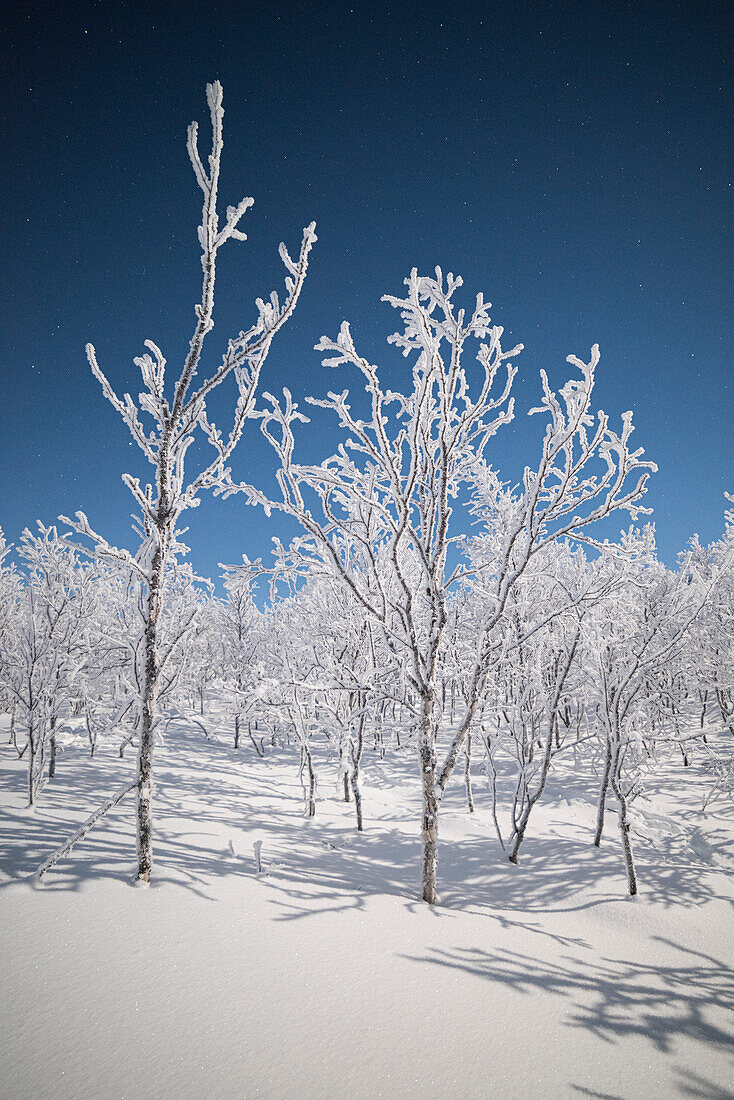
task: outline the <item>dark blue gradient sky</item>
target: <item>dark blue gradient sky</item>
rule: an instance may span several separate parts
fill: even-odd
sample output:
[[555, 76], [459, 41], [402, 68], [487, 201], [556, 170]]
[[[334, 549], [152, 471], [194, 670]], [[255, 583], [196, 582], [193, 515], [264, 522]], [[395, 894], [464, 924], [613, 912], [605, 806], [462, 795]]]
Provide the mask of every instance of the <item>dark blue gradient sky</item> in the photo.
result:
[[[246, 244], [229, 243], [221, 254], [208, 363], [216, 363], [228, 336], [250, 325], [253, 298], [280, 284], [279, 240], [296, 250], [303, 225], [315, 218], [319, 237], [299, 310], [274, 347], [262, 378], [265, 390], [289, 386], [298, 397], [359, 382], [323, 369], [312, 345], [348, 317], [362, 353], [383, 364], [388, 384], [399, 388], [407, 363], [383, 342], [398, 320], [379, 295], [399, 291], [411, 266], [462, 273], [468, 298], [483, 289], [510, 344], [523, 341], [515, 424], [495, 439], [490, 458], [511, 479], [536, 453], [543, 424], [523, 413], [536, 402], [539, 367], [561, 383], [569, 351], [585, 357], [595, 340], [602, 350], [597, 402], [615, 417], [632, 407], [640, 443], [661, 468], [649, 491], [662, 556], [671, 564], [694, 530], [708, 541], [721, 535], [725, 488], [734, 488], [732, 278], [732, 6], [728, 3], [271, 3], [149, 5], [105, 3], [37, 3], [4, 8], [3, 268], [0, 430], [1, 525], [14, 540], [24, 525], [82, 508], [111, 541], [131, 545], [131, 499], [119, 479], [124, 470], [149, 479], [149, 468], [87, 369], [83, 345], [90, 340], [117, 391], [139, 390], [132, 360], [148, 337], [160, 344], [173, 371], [186, 351], [201, 278], [196, 233], [201, 201], [185, 149], [186, 125], [197, 117], [208, 140], [204, 84], [217, 77], [224, 85], [225, 129], [222, 206], [253, 194]], [[218, 562], [267, 553], [270, 537], [289, 530], [236, 500], [204, 503], [189, 521], [194, 566], [215, 575]], [[253, 425], [234, 464], [237, 473], [267, 487], [273, 464]], [[302, 430], [304, 458], [321, 459], [335, 445], [328, 420]], [[224, 421], [233, 391], [225, 386], [212, 411]]]

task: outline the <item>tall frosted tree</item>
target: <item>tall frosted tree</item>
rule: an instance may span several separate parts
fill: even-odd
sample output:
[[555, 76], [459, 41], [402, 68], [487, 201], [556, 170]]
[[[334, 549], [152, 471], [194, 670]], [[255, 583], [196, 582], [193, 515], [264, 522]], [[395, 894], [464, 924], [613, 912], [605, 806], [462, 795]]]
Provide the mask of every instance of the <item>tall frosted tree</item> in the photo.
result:
[[[337, 451], [318, 466], [295, 463], [293, 424], [305, 419], [287, 390], [283, 402], [266, 393], [271, 408], [262, 416], [261, 429], [278, 454], [280, 499], [270, 499], [251, 485], [235, 485], [223, 478], [219, 492], [244, 492], [249, 502], [281, 510], [299, 521], [304, 533], [292, 552], [307, 564], [316, 562], [340, 582], [384, 632], [401, 666], [406, 693], [412, 693], [422, 794], [422, 898], [429, 903], [437, 901], [438, 823], [442, 796], [464, 747], [488, 678], [497, 662], [497, 630], [511, 595], [531, 560], [552, 543], [565, 538], [589, 540], [588, 527], [621, 508], [636, 517], [649, 473], [656, 467], [630, 446], [632, 415], [626, 412], [616, 433], [603, 412], [592, 413], [592, 394], [600, 350], [594, 344], [589, 362], [567, 357], [579, 373], [554, 392], [543, 371], [540, 412], [548, 421], [534, 465], [526, 465], [520, 487], [510, 495], [497, 492], [498, 481], [483, 458], [495, 434], [514, 417], [512, 385], [516, 370], [511, 361], [523, 348], [501, 349], [502, 327], [491, 323], [488, 304], [480, 293], [472, 310], [457, 307], [454, 296], [462, 280], [437, 268], [435, 278], [410, 274], [405, 298], [385, 297], [400, 313], [404, 328], [388, 339], [413, 360], [405, 393], [383, 390], [377, 368], [359, 354], [346, 321], [335, 340], [323, 337], [316, 349], [327, 353], [325, 365], [356, 369], [369, 398], [364, 419], [351, 406], [347, 389], [309, 402], [334, 413], [345, 436]], [[497, 537], [496, 554], [482, 579], [487, 611], [477, 629], [475, 654], [467, 671], [464, 713], [449, 732], [441, 729], [438, 680], [447, 634], [449, 596], [464, 571], [449, 562], [449, 548], [456, 538], [455, 502], [473, 495], [475, 517]], [[443, 761], [438, 756], [440, 734], [449, 734]], [[360, 546], [359, 569], [347, 546]]]
[[[167, 382], [165, 357], [154, 341], [146, 341], [147, 352], [134, 360], [141, 373], [143, 388], [136, 402], [127, 392], [121, 400], [98, 364], [94, 346], [87, 344], [87, 358], [104, 394], [119, 413], [155, 473], [153, 483], [142, 486], [138, 478], [126, 473], [123, 478], [139, 509], [140, 547], [135, 555], [112, 546], [92, 528], [84, 512], [77, 512], [75, 521], [62, 517], [75, 531], [91, 540], [98, 555], [123, 561], [144, 591], [142, 662], [139, 679], [141, 716], [137, 780], [137, 809], [138, 883], [149, 882], [153, 864], [153, 766], [154, 732], [162, 657], [159, 636], [159, 621], [167, 571], [173, 559], [183, 551], [177, 527], [182, 512], [199, 504], [199, 493], [216, 485], [241, 437], [245, 423], [252, 416], [261, 370], [275, 335], [293, 313], [306, 276], [310, 250], [316, 239], [314, 223], [305, 228], [298, 258], [294, 261], [282, 243], [279, 252], [287, 271], [283, 302], [274, 291], [267, 300], [256, 299], [257, 316], [250, 328], [229, 341], [220, 364], [195, 387], [206, 337], [213, 327], [215, 275], [219, 250], [228, 240], [246, 240], [238, 225], [254, 200], [248, 197], [227, 208], [224, 224], [220, 224], [217, 203], [223, 140], [222, 86], [217, 81], [206, 88], [212, 128], [212, 148], [206, 167], [199, 153], [197, 124], [193, 122], [188, 129], [188, 154], [203, 197], [202, 219], [198, 229], [203, 277], [201, 300], [195, 305], [196, 322], [187, 353], [173, 384]], [[231, 373], [237, 378], [238, 396], [229, 433], [224, 435], [207, 416], [206, 399]], [[204, 461], [193, 475], [185, 473], [185, 457], [198, 429], [214, 451], [210, 462]]]

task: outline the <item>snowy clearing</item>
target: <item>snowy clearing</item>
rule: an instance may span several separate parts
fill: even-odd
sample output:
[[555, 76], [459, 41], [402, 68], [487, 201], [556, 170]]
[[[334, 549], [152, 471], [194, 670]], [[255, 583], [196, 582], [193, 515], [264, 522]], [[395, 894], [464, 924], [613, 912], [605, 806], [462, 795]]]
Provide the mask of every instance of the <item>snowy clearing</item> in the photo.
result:
[[[489, 819], [486, 782], [476, 774], [476, 814], [468, 815], [458, 780], [447, 791], [441, 822], [439, 866], [440, 906], [420, 904], [420, 789], [412, 749], [384, 764], [369, 750], [364, 761], [365, 834], [356, 833], [353, 808], [337, 798], [337, 765], [316, 754], [320, 790], [316, 817], [306, 820], [294, 756], [277, 750], [260, 760], [249, 746], [238, 751], [176, 724], [158, 753], [154, 882], [146, 889], [131, 888], [135, 858], [133, 804], [123, 801], [39, 886], [20, 881], [101, 801], [133, 774], [134, 761], [103, 745], [91, 761], [75, 746], [61, 753], [58, 772], [34, 812], [26, 809], [25, 765], [3, 744], [0, 914], [5, 931], [0, 1093], [8, 1098], [123, 1097], [453, 1097], [725, 1097], [734, 1095], [733, 855], [734, 809], [727, 802], [699, 812], [706, 788], [695, 763], [683, 773], [680, 758], [656, 769], [648, 796], [636, 803], [633, 824], [642, 893], [627, 898], [619, 837], [610, 827], [599, 851], [593, 847], [593, 785], [581, 774], [553, 774], [516, 868], [502, 859]], [[262, 840], [263, 874], [256, 873], [253, 843]]]

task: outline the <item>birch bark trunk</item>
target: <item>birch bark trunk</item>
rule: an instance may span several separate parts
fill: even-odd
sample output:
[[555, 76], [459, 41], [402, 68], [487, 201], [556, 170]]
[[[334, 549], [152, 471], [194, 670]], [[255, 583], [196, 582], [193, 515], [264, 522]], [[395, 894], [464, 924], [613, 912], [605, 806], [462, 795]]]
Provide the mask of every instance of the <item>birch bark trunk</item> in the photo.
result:
[[137, 844], [138, 864], [136, 883], [143, 884], [150, 882], [153, 863], [152, 835], [153, 831], [153, 747], [159, 672], [158, 649], [158, 622], [161, 609], [170, 535], [169, 501], [170, 497], [169, 448], [168, 440], [163, 441], [159, 454], [159, 495], [156, 518], [156, 544], [151, 565], [144, 642], [144, 679], [138, 763], [137, 820]]
[[622, 790], [618, 776], [612, 774], [611, 785], [618, 802], [618, 818], [625, 862], [625, 867], [627, 876], [628, 890], [630, 896], [635, 896], [638, 891], [636, 872], [630, 834], [630, 824], [628, 816], [628, 806], [627, 799]]
[[35, 736], [32, 728], [30, 728], [28, 734], [28, 742], [27, 742], [29, 754], [28, 771], [28, 788], [29, 806], [33, 806], [35, 802], [35, 793], [36, 745]]
[[56, 722], [56, 716], [51, 716], [50, 727], [51, 731], [50, 736], [50, 754], [48, 772], [48, 776], [49, 780], [55, 778], [56, 770], [57, 745], [55, 732]]
[[471, 733], [468, 731], [466, 740], [465, 759], [465, 786], [468, 812], [473, 813], [475, 809], [472, 790], [471, 779], [471, 756], [472, 742]]
[[362, 798], [360, 784], [360, 767], [364, 744], [364, 731], [365, 719], [364, 708], [366, 704], [365, 696], [360, 696], [359, 701], [362, 711], [358, 728], [356, 745], [352, 744], [350, 748], [351, 756], [351, 770], [349, 779], [354, 798], [357, 827], [358, 831], [363, 831]]
[[147, 621], [145, 631], [145, 672], [138, 762], [137, 823], [138, 883], [149, 883], [153, 861], [152, 834], [153, 806], [153, 743], [158, 674], [157, 645], [157, 627], [162, 597], [162, 588], [164, 568], [164, 557], [159, 547], [155, 552], [149, 592]]
[[554, 731], [556, 727], [555, 715], [552, 715], [549, 721], [541, 768], [535, 792], [531, 795], [528, 790], [525, 795], [525, 801], [514, 834], [511, 839], [512, 847], [508, 858], [511, 863], [518, 864], [519, 851], [525, 836], [530, 816], [533, 808], [542, 795], [546, 785], [551, 763]]
[[422, 899], [429, 904], [437, 904], [438, 828], [439, 796], [436, 784], [436, 755], [433, 740], [433, 697], [430, 691], [424, 696], [419, 748], [422, 786], [422, 825], [421, 829], [422, 851]]
[[612, 759], [611, 742], [607, 739], [604, 769], [600, 785], [597, 808], [596, 827], [594, 841], [594, 845], [598, 847], [600, 846], [604, 825], [604, 818], [606, 807], [606, 794], [608, 790]]
[[[314, 817], [316, 813], [316, 803], [315, 799], [316, 785], [316, 779], [312, 756], [308, 745], [302, 742], [301, 749], [301, 780], [303, 785], [305, 817]], [[304, 784], [302, 778], [304, 769], [306, 769], [308, 776], [308, 785]]]

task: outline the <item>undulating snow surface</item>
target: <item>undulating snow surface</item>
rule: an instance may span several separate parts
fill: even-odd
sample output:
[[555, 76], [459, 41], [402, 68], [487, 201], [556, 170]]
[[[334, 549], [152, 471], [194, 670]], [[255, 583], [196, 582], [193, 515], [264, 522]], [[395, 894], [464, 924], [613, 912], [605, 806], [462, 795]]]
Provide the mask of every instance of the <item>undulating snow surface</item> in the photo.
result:
[[[355, 832], [352, 806], [338, 801], [335, 764], [320, 759], [317, 818], [305, 820], [294, 756], [276, 750], [265, 760], [178, 726], [157, 751], [156, 881], [147, 889], [130, 888], [135, 859], [131, 800], [121, 803], [39, 887], [19, 880], [131, 773], [133, 763], [102, 747], [93, 762], [69, 747], [34, 813], [24, 808], [24, 764], [2, 745], [0, 918], [4, 933], [0, 993], [0, 1096], [14, 1098], [264, 1097], [268, 1098], [557, 1097], [725, 1097], [734, 1095], [734, 874], [732, 806], [718, 804], [703, 816], [701, 776], [676, 761], [658, 771], [654, 789], [634, 806], [641, 896], [628, 900], [615, 818], [610, 814], [601, 851], [593, 848], [593, 786], [584, 774], [553, 778], [532, 820], [518, 868], [503, 861], [490, 825], [486, 788], [476, 774], [477, 813], [467, 814], [458, 777], [447, 793], [441, 818], [440, 907], [418, 903], [419, 789], [412, 751], [384, 763], [367, 751], [364, 772], [366, 833]], [[261, 840], [264, 874], [256, 875], [252, 842]]]

